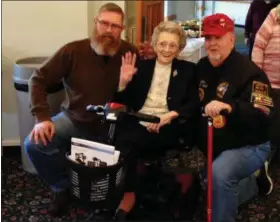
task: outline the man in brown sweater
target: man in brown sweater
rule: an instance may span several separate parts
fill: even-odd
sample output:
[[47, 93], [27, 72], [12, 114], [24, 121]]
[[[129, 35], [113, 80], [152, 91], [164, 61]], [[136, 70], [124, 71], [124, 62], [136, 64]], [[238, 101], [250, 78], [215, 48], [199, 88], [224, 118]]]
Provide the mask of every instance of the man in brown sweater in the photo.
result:
[[[100, 122], [99, 116], [86, 112], [86, 106], [90, 104], [101, 105], [113, 99], [114, 95], [117, 91], [120, 79], [120, 68], [122, 59], [122, 55], [129, 51], [133, 52], [137, 51], [136, 47], [127, 42], [121, 40], [121, 33], [123, 30], [124, 14], [121, 8], [115, 4], [111, 3], [107, 3], [100, 8], [98, 16], [94, 20], [94, 29], [91, 38], [76, 41], [66, 44], [61, 48], [40, 68], [34, 72], [29, 82], [31, 106], [31, 112], [35, 116], [37, 121], [30, 135], [26, 138], [24, 146], [39, 175], [50, 185], [55, 195], [54, 201], [50, 206], [49, 213], [54, 216], [58, 216], [65, 212], [70, 204], [68, 193], [69, 184], [65, 161], [65, 154], [69, 149], [71, 145], [71, 137], [75, 137], [98, 141], [104, 136], [105, 127]], [[60, 81], [63, 81], [66, 93], [66, 98], [61, 107], [62, 112], [52, 118], [50, 115], [50, 109], [47, 99], [47, 88]]]

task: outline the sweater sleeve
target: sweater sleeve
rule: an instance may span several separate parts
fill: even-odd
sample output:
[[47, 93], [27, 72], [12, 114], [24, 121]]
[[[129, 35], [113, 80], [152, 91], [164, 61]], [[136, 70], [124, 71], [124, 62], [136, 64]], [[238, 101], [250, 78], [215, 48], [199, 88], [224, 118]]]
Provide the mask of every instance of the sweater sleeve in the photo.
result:
[[263, 69], [264, 57], [264, 53], [267, 46], [271, 37], [273, 29], [274, 24], [276, 20], [276, 9], [272, 9], [262, 25], [258, 31], [256, 37], [252, 53], [252, 60], [256, 65], [262, 69]]
[[50, 120], [51, 116], [50, 115], [50, 107], [47, 100], [47, 88], [57, 83], [61, 82], [63, 78], [70, 72], [71, 64], [71, 53], [67, 44], [60, 49], [42, 65], [39, 69], [35, 70], [30, 79], [29, 78], [30, 100], [31, 111], [32, 115], [36, 117], [37, 123], [45, 120]]

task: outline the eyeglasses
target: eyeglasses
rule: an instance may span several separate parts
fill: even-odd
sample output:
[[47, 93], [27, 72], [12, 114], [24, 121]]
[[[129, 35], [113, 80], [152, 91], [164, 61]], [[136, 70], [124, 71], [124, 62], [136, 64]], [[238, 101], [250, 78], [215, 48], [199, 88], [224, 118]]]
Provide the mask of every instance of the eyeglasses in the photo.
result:
[[106, 28], [111, 27], [112, 30], [115, 31], [119, 30], [123, 28], [123, 26], [116, 24], [108, 22], [109, 21], [99, 20], [97, 19], [98, 22], [103, 29], [108, 29]]
[[165, 41], [161, 42], [158, 42], [157, 44], [159, 49], [164, 49], [168, 46], [171, 51], [177, 51], [179, 48], [178, 44], [174, 43], [173, 42], [169, 43]]

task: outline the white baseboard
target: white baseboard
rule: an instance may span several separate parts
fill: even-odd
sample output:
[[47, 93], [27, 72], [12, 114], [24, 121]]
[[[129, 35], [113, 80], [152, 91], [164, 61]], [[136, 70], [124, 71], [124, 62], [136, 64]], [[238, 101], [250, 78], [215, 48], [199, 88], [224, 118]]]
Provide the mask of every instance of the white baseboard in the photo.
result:
[[1, 141], [2, 143], [2, 147], [5, 146], [20, 146], [20, 139], [19, 138], [17, 139], [5, 139]]

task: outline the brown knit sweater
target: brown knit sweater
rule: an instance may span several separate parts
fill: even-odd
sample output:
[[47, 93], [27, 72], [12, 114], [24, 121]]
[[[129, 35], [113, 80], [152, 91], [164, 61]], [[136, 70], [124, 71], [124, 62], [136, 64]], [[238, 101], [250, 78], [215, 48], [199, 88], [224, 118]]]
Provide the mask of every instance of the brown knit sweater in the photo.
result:
[[99, 118], [95, 115], [86, 111], [86, 106], [90, 104], [98, 105], [102, 105], [113, 99], [114, 93], [117, 91], [119, 80], [121, 61], [121, 56], [130, 51], [135, 52], [138, 50], [134, 46], [127, 42], [123, 41], [117, 54], [113, 57], [98, 56], [90, 46], [90, 39], [84, 39], [68, 43], [60, 49], [39, 69], [35, 71], [29, 81], [31, 108], [31, 112], [36, 118], [38, 122], [50, 119], [50, 108], [47, 101], [47, 96], [46, 89], [56, 83], [63, 81], [66, 92], [66, 98], [61, 107], [67, 116], [74, 122], [90, 125], [97, 121]]

